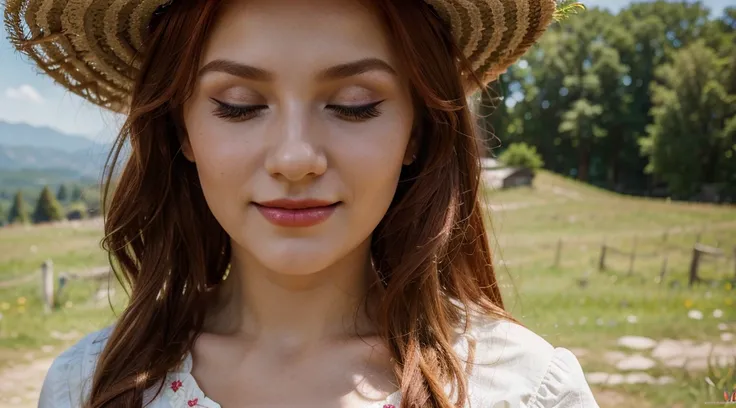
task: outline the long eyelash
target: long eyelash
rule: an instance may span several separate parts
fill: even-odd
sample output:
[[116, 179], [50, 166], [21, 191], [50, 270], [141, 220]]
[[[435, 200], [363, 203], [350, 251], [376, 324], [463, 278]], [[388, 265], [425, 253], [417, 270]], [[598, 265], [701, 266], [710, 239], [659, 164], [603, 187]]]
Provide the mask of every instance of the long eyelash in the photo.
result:
[[260, 112], [269, 107], [266, 105], [259, 105], [237, 106], [228, 104], [212, 98], [211, 99], [217, 106], [214, 113], [217, 117], [228, 120], [239, 121], [250, 119], [257, 116]]
[[[214, 113], [217, 117], [228, 120], [237, 121], [242, 121], [254, 118], [259, 115], [261, 111], [269, 107], [266, 105], [260, 105], [238, 106], [228, 104], [212, 98], [211, 99], [217, 106]], [[327, 107], [339, 115], [349, 120], [360, 121], [366, 120], [380, 116], [381, 112], [377, 108], [384, 100], [365, 105], [357, 106], [330, 105]]]
[[328, 105], [328, 108], [340, 115], [350, 120], [361, 121], [377, 117], [382, 113], [376, 108], [384, 101], [379, 101], [368, 105], [356, 106]]

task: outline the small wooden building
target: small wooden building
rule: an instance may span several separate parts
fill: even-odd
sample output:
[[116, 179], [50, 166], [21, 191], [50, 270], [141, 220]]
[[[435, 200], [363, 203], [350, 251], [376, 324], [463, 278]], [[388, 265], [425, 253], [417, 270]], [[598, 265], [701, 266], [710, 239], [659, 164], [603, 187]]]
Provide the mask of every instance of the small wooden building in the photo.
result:
[[492, 158], [481, 158], [482, 170], [482, 178], [485, 185], [495, 190], [511, 188], [521, 186], [532, 186], [534, 177], [534, 173], [531, 169], [518, 167], [507, 167], [496, 160]]

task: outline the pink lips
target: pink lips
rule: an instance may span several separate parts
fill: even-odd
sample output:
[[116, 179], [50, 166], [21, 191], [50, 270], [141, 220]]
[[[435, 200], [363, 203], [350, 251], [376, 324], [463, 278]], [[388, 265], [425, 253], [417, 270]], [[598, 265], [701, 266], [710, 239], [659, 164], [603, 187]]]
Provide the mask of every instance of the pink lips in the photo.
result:
[[325, 221], [333, 214], [339, 203], [308, 199], [302, 200], [293, 200], [283, 199], [257, 203], [254, 203], [255, 206], [264, 217], [268, 221], [275, 225], [285, 227], [308, 227], [320, 224]]

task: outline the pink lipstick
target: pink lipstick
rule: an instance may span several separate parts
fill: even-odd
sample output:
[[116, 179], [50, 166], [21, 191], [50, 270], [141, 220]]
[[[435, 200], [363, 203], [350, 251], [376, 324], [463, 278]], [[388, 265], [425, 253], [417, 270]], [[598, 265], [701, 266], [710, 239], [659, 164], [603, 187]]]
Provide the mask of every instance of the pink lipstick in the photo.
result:
[[309, 199], [296, 200], [288, 199], [276, 200], [254, 203], [255, 206], [264, 217], [268, 221], [275, 225], [283, 227], [308, 227], [317, 225], [327, 220], [334, 212], [337, 207], [340, 203]]

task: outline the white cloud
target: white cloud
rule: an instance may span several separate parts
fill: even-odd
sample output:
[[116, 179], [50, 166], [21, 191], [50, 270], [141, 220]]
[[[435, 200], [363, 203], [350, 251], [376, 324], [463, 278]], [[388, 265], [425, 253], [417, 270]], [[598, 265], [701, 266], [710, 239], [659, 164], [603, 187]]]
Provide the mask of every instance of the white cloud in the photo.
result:
[[29, 85], [25, 84], [15, 88], [10, 88], [6, 89], [5, 94], [9, 99], [13, 99], [22, 101], [26, 101], [38, 104], [44, 103], [44, 99], [36, 89]]
[[[32, 84], [31, 88], [37, 89], [42, 96], [43, 103], [20, 102], [8, 96], [6, 91], [0, 90], [0, 121], [12, 123], [24, 123], [36, 126], [46, 126], [70, 134], [85, 136], [97, 141], [104, 142], [109, 142], [117, 132], [125, 118], [121, 115], [108, 112], [85, 100], [60, 86], [56, 85], [50, 80], [39, 77], [39, 84]], [[13, 84], [16, 92], [23, 86]]]

